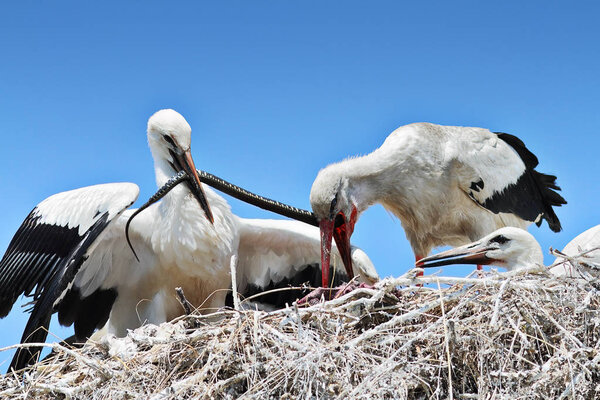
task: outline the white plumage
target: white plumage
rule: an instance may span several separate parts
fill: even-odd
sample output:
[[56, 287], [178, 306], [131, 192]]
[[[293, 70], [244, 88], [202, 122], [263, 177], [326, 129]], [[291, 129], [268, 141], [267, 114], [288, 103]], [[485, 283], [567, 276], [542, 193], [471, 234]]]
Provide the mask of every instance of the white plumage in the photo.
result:
[[532, 235], [523, 229], [512, 227], [503, 227], [474, 242], [427, 257], [417, 261], [415, 265], [425, 268], [454, 264], [464, 264], [495, 265], [509, 270], [513, 270], [543, 265], [543, 255], [540, 245]]
[[[227, 202], [212, 190], [200, 184], [190, 153], [191, 129], [183, 117], [173, 110], [161, 110], [150, 118], [148, 124], [148, 141], [154, 160], [157, 186], [162, 186], [179, 171], [185, 170], [190, 179], [172, 189], [160, 202], [153, 204], [133, 219], [129, 231], [131, 242], [138, 256], [139, 262], [125, 240], [125, 225], [134, 210], [125, 210], [138, 198], [138, 186], [128, 182], [92, 186], [56, 194], [43, 201], [33, 210], [15, 235], [0, 263], [0, 317], [6, 316], [19, 294], [34, 295], [35, 305], [22, 339], [23, 343], [45, 341], [47, 328], [52, 313], [57, 311], [62, 325], [74, 324], [77, 340], [83, 340], [105, 324], [108, 332], [120, 336], [146, 322], [160, 323], [181, 315], [184, 311], [175, 296], [175, 287], [182, 287], [188, 300], [204, 312], [210, 312], [225, 305], [226, 296], [231, 286], [230, 265], [233, 255], [238, 258], [237, 272], [240, 292], [250, 286], [261, 288], [293, 276], [308, 265], [320, 262], [319, 229], [294, 221], [248, 220], [233, 215]], [[356, 248], [353, 259], [356, 273], [364, 282], [372, 282], [378, 278], [369, 258]], [[18, 369], [37, 359], [37, 348], [16, 354], [11, 366]]]
[[[512, 227], [506, 227], [495, 231], [479, 240], [460, 247], [435, 254], [417, 261], [416, 265], [425, 268], [454, 264], [474, 264], [493, 265], [512, 270], [543, 265], [543, 255], [540, 245], [532, 235], [524, 230]], [[577, 257], [575, 261], [579, 263], [578, 267], [574, 269], [570, 262], [565, 262], [562, 257], [557, 257], [549, 268], [551, 273], [555, 275], [576, 278], [585, 278], [587, 273], [593, 277], [600, 277], [600, 224], [580, 234], [565, 246], [561, 253], [571, 257]]]
[[[83, 190], [76, 190], [58, 193], [49, 197], [37, 205], [35, 215], [39, 217], [38, 223], [43, 224], [61, 226], [69, 228], [77, 228], [77, 233], [81, 236], [98, 220], [103, 213], [107, 212], [109, 221], [133, 204], [139, 195], [139, 188], [134, 183], [120, 183], [102, 184], [87, 187]], [[85, 212], [91, 208], [99, 212], [95, 215], [89, 215]], [[67, 209], [71, 212], [63, 212]]]
[[[580, 234], [571, 241], [563, 248], [562, 253], [570, 257], [581, 256], [580, 260], [584, 260], [583, 269], [593, 277], [600, 278], [600, 225], [596, 225]], [[568, 263], [562, 263], [563, 259], [558, 257], [550, 267], [552, 272], [557, 275], [565, 275], [570, 277], [579, 278], [583, 277], [580, 271], [575, 269]], [[590, 267], [585, 269], [586, 264]]]
[[[320, 241], [318, 228], [297, 221], [285, 220], [255, 219], [240, 218], [236, 216], [236, 220], [240, 239], [238, 253], [239, 264], [237, 281], [240, 291], [243, 291], [247, 284], [263, 287], [268, 286], [270, 282], [277, 282], [284, 278], [289, 278], [308, 265], [320, 263]], [[356, 247], [352, 246], [351, 254], [353, 262], [353, 275], [357, 277], [359, 282], [374, 283], [379, 279], [373, 264], [365, 252]], [[337, 250], [334, 254], [333, 263], [337, 274], [342, 273], [343, 264]]]
[[344, 254], [359, 215], [371, 205], [379, 203], [399, 218], [417, 259], [429, 254], [434, 247], [445, 245], [459, 246], [477, 239], [499, 228], [506, 226], [526, 227], [532, 222], [539, 224], [545, 218], [553, 231], [560, 231], [560, 223], [551, 207], [566, 203], [553, 189], [559, 189], [554, 182], [556, 177], [539, 173], [533, 169], [538, 163], [537, 159], [517, 137], [503, 133], [496, 133], [480, 128], [444, 126], [427, 123], [416, 123], [401, 127], [392, 133], [379, 148], [366, 156], [348, 159], [328, 166], [320, 171], [313, 184], [310, 196], [311, 205], [320, 223], [323, 242], [323, 263], [325, 272], [332, 236], [337, 244], [348, 267], [349, 259]]

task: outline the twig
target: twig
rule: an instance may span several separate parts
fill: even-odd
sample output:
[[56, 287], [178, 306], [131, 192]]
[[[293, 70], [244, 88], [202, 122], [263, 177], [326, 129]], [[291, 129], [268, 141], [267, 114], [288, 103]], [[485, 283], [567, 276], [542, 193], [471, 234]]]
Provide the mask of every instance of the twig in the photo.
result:
[[237, 255], [231, 255], [230, 264], [230, 270], [232, 286], [232, 292], [234, 308], [236, 310], [241, 310], [240, 304], [240, 300], [238, 295], [237, 286]]
[[47, 347], [53, 349], [53, 350], [62, 352], [68, 355], [81, 362], [87, 366], [101, 373], [104, 378], [110, 378], [112, 375], [110, 371], [94, 360], [94, 361], [88, 359], [78, 352], [70, 349], [58, 343], [22, 343], [1, 348], [0, 347], [0, 352], [1, 352], [13, 349], [18, 349], [36, 347]]
[[451, 301], [463, 295], [469, 288], [464, 288], [459, 291], [450, 294], [442, 298], [439, 298], [428, 303], [415, 310], [393, 317], [391, 320], [365, 332], [347, 343], [346, 346], [351, 347], [356, 346], [361, 342], [370, 339], [375, 336], [379, 335], [393, 327], [400, 325], [408, 321], [419, 317], [431, 310], [438, 307], [443, 300], [447, 301]]
[[[273, 312], [247, 310], [221, 309], [210, 315], [200, 315], [190, 306], [191, 313], [159, 326], [146, 325], [128, 333], [127, 337], [106, 339], [60, 355], [18, 374], [9, 373], [0, 380], [0, 397], [10, 399], [63, 397], [68, 398], [243, 398], [252, 399], [269, 398], [332, 399], [357, 398], [554, 398], [595, 398], [597, 394], [596, 374], [600, 363], [600, 344], [598, 340], [600, 297], [590, 282], [555, 278], [543, 271], [534, 275], [489, 274], [482, 279], [433, 276], [384, 280], [374, 289], [359, 289], [334, 300], [305, 308], [290, 307]], [[192, 332], [187, 328], [190, 319], [199, 324]], [[413, 285], [428, 282], [432, 284], [421, 288]], [[393, 284], [411, 282], [399, 289]]]
[[498, 319], [499, 310], [502, 298], [503, 295], [506, 287], [506, 284], [510, 281], [506, 280], [500, 287], [500, 288], [496, 297], [494, 309], [491, 320], [490, 321], [490, 327], [495, 327]]
[[452, 374], [452, 365], [450, 351], [450, 343], [448, 333], [446, 317], [445, 313], [444, 300], [442, 293], [441, 287], [438, 280], [438, 286], [440, 305], [442, 316], [444, 330], [444, 334], [446, 347], [446, 353], [448, 369], [448, 383], [449, 387], [448, 389], [449, 399], [453, 400]]
[[[432, 277], [424, 276], [417, 279], [421, 284], [428, 284], [437, 283], [438, 279], [441, 284], [455, 285], [457, 284], [479, 286], [501, 286], [507, 279], [487, 278], [468, 278], [446, 277]], [[508, 286], [516, 288], [530, 290], [550, 290], [553, 288], [544, 287], [540, 285], [537, 279], [524, 282], [509, 280]], [[396, 286], [409, 286], [415, 282], [411, 279], [405, 279], [401, 278], [395, 279], [384, 279], [385, 285]], [[527, 270], [522, 270], [518, 273], [524, 274], [530, 271], [540, 271], [540, 267], [538, 267]], [[500, 275], [504, 278], [515, 276], [511, 274], [512, 275]]]
[[175, 289], [178, 299], [178, 300], [183, 307], [184, 309], [185, 314], [189, 316], [190, 315], [192, 314], [191, 304], [189, 302], [186, 298], [183, 289], [180, 287], [176, 287]]

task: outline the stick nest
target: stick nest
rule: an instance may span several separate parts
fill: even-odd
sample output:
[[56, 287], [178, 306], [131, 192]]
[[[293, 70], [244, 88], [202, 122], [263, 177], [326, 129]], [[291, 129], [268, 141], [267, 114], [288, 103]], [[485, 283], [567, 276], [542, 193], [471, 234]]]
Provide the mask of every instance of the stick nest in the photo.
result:
[[251, 310], [223, 310], [210, 316], [190, 315], [160, 326], [148, 325], [130, 332], [126, 338], [107, 337], [76, 350], [53, 343], [54, 355], [19, 374], [9, 373], [0, 381], [0, 398], [162, 399], [223, 398], [341, 399], [350, 398], [445, 399], [489, 399], [542, 398], [590, 399], [600, 397], [600, 300], [596, 281], [551, 277], [544, 268], [505, 274], [489, 273], [484, 277], [454, 278], [431, 276], [415, 279], [414, 270], [399, 278], [383, 280], [375, 289], [358, 289], [340, 298], [305, 308], [292, 307], [271, 313]]

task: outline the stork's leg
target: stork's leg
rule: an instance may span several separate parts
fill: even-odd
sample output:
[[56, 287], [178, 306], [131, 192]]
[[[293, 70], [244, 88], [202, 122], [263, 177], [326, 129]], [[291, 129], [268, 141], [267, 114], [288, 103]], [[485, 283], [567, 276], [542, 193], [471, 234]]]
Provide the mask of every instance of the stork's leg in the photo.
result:
[[[416, 272], [416, 277], [420, 277], [424, 275], [424, 271], [423, 270]], [[421, 259], [425, 257], [417, 254], [415, 254], [415, 261], [419, 261]], [[417, 284], [418, 287], [422, 287], [424, 285], [420, 284]]]
[[326, 288], [320, 287], [313, 290], [305, 296], [297, 301], [297, 305], [306, 305], [311, 306], [319, 303], [322, 299], [326, 301], [330, 300], [335, 297], [333, 295], [338, 288]]
[[[417, 254], [415, 254], [415, 260], [416, 262], [423, 258], [425, 257]], [[416, 276], [419, 277], [424, 275], [424, 272], [421, 270], [416, 273]]]
[[484, 274], [483, 276], [483, 266], [478, 264], [477, 267], [477, 274], [479, 278], [483, 278]]
[[354, 282], [349, 282], [341, 285], [337, 288], [337, 292], [335, 293], [334, 298], [337, 298], [349, 293], [357, 289], [365, 288], [368, 289], [374, 289], [374, 285], [370, 285], [366, 283], [360, 283], [358, 284]]
[[298, 305], [312, 305], [316, 304], [322, 300], [320, 299], [324, 299], [325, 301], [335, 299], [342, 296], [352, 292], [357, 289], [367, 288], [368, 289], [374, 289], [374, 286], [366, 283], [347, 282], [340, 285], [340, 286], [332, 288], [318, 288], [314, 290], [304, 297], [298, 301]]

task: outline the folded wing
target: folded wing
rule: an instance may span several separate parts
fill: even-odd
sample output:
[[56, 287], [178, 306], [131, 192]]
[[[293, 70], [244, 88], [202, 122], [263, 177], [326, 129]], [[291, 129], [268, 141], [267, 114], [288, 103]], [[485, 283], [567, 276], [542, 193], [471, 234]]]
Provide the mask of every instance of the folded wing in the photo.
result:
[[[253, 219], [238, 218], [240, 241], [238, 255], [238, 290], [244, 299], [254, 295], [257, 302], [266, 307], [281, 308], [306, 295], [309, 291], [299, 290], [287, 290], [291, 287], [319, 287], [321, 283], [320, 250], [320, 238], [318, 228], [297, 221], [285, 220]], [[360, 282], [373, 283], [377, 281], [378, 277], [372, 262], [361, 249], [353, 247], [352, 252], [354, 272]], [[332, 264], [330, 280], [334, 286], [349, 281], [337, 249], [332, 252]], [[277, 290], [269, 294], [260, 293]]]

